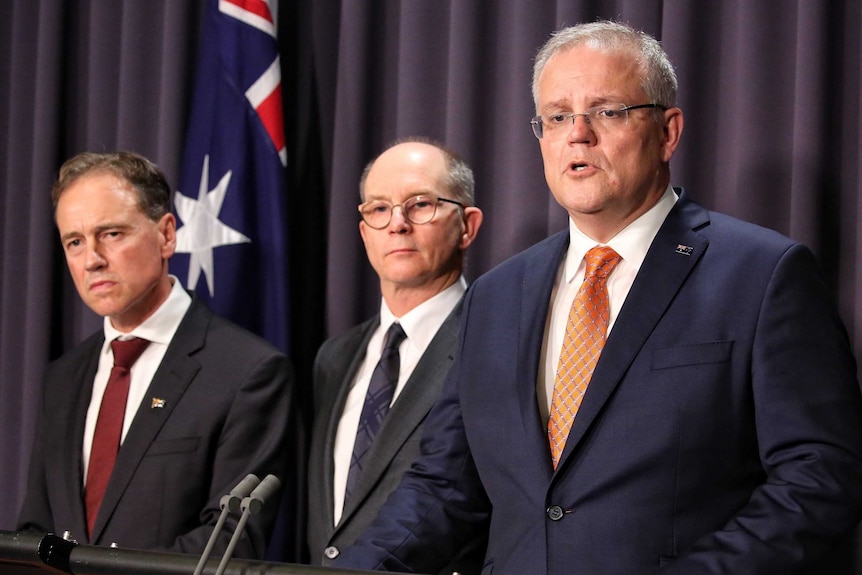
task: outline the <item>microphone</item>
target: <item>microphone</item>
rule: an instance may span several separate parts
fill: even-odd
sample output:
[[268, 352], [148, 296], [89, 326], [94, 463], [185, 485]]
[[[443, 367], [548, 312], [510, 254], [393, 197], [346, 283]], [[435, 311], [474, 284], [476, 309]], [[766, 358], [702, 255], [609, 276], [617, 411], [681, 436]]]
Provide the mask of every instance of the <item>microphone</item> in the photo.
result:
[[254, 474], [249, 474], [233, 489], [226, 495], [221, 498], [220, 505], [223, 510], [227, 506], [230, 512], [235, 513], [240, 513], [241, 509], [240, 507], [242, 499], [246, 498], [261, 482], [259, 478]]
[[271, 498], [279, 489], [281, 485], [279, 479], [275, 475], [269, 474], [254, 489], [248, 496], [243, 498], [240, 504], [242, 513], [226, 550], [216, 571], [215, 575], [223, 575], [228, 562], [232, 556], [235, 548], [248, 520], [250, 516], [258, 514], [261, 510], [267, 499]]
[[201, 575], [205, 564], [209, 557], [215, 544], [218, 535], [223, 528], [226, 519], [229, 513], [240, 513], [242, 500], [248, 497], [251, 492], [261, 483], [260, 479], [254, 474], [249, 474], [226, 495], [221, 498], [220, 503], [221, 513], [210, 537], [194, 571], [194, 575]]

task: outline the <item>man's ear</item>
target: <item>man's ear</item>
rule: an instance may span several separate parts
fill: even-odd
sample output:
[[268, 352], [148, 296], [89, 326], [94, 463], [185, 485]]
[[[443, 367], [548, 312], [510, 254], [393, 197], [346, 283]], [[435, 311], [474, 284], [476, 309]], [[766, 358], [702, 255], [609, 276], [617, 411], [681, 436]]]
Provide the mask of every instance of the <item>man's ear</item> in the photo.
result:
[[177, 240], [176, 235], [176, 217], [171, 213], [167, 213], [162, 216], [158, 223], [159, 232], [162, 238], [162, 243], [161, 250], [163, 259], [168, 259], [173, 256], [176, 251]]
[[665, 163], [669, 162], [679, 144], [683, 130], [684, 124], [684, 119], [682, 109], [675, 107], [664, 111], [665, 121], [663, 130], [662, 159]]
[[476, 237], [483, 220], [483, 213], [478, 207], [464, 207], [463, 212], [464, 210], [462, 235], [459, 242], [459, 248], [463, 251], [472, 244]]

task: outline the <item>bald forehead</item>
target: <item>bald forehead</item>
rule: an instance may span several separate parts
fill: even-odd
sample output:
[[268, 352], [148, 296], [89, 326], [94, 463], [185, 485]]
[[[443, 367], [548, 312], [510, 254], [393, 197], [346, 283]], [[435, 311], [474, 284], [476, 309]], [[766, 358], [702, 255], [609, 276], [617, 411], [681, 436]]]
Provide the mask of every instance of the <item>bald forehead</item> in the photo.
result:
[[425, 143], [409, 142], [396, 145], [382, 153], [373, 164], [368, 174], [365, 188], [366, 198], [374, 196], [388, 196], [398, 191], [413, 190], [417, 193], [435, 192], [440, 193], [447, 174], [444, 153], [434, 146]]
[[421, 166], [436, 167], [442, 169], [446, 166], [443, 152], [435, 146], [429, 144], [418, 142], [406, 142], [394, 146], [382, 153], [374, 163], [372, 170], [379, 167], [385, 167], [389, 168], [396, 167], [400, 165], [411, 166]]

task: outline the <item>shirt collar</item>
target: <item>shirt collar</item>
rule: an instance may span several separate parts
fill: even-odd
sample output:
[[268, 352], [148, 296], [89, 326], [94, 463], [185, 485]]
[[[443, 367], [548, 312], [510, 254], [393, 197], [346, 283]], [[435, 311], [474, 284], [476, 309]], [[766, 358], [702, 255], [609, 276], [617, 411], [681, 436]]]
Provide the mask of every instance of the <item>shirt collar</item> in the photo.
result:
[[387, 306], [385, 300], [381, 298], [380, 324], [384, 331], [396, 320], [400, 323], [408, 339], [414, 343], [419, 349], [426, 349], [442, 324], [456, 306], [466, 291], [467, 287], [467, 280], [461, 275], [458, 280], [446, 289], [411, 310], [397, 319]]
[[133, 336], [142, 338], [154, 343], [168, 345], [191, 304], [191, 297], [183, 288], [178, 279], [171, 274], [172, 288], [167, 298], [156, 311], [141, 324], [127, 334], [117, 330], [112, 326], [109, 318], [105, 317], [103, 323], [106, 343], [120, 337], [126, 339]]
[[[672, 187], [668, 186], [663, 195], [655, 205], [619, 232], [606, 244], [615, 250], [627, 264], [639, 269], [654, 238], [678, 198]], [[569, 220], [570, 242], [565, 261], [565, 281], [570, 283], [582, 265], [587, 251], [599, 244], [579, 230], [571, 218]]]

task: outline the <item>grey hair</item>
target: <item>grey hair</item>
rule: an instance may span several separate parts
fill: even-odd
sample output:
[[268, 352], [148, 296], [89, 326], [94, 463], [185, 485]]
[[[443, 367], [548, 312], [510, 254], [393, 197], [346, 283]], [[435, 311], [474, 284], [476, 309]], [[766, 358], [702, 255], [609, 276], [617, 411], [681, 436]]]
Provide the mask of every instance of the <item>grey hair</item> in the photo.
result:
[[675, 101], [678, 84], [675, 71], [666, 53], [659, 42], [651, 36], [622, 23], [603, 20], [564, 28], [554, 32], [536, 55], [533, 72], [532, 89], [534, 103], [538, 112], [538, 87], [541, 76], [549, 60], [557, 54], [579, 46], [585, 46], [605, 52], [624, 51], [631, 53], [637, 59], [642, 71], [642, 87], [650, 103], [656, 103], [668, 108], [675, 106]]

